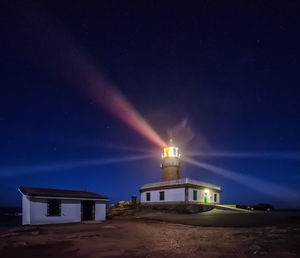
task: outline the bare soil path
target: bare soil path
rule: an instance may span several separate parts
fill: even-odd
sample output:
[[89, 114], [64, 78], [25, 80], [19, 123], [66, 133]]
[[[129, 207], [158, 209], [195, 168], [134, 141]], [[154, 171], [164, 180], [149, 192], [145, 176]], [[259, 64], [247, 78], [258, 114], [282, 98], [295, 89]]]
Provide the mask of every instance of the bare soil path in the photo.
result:
[[[13, 257], [35, 257], [48, 258], [53, 257], [57, 258], [64, 257], [169, 257], [255, 257], [259, 256], [268, 257], [300, 257], [300, 224], [292, 222], [285, 224], [249, 227], [215, 227], [188, 225], [159, 221], [148, 218], [158, 216], [161, 221], [164, 217], [176, 218], [170, 214], [147, 214], [143, 213], [132, 216], [122, 216], [102, 223], [38, 226], [7, 228], [2, 228], [0, 232], [0, 258]], [[179, 215], [177, 219], [182, 220], [187, 215]]]

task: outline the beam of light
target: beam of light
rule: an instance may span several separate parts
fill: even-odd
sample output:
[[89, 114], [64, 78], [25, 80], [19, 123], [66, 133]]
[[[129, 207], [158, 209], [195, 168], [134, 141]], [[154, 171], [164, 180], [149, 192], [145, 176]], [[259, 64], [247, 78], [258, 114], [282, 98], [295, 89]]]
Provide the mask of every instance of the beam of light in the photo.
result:
[[211, 157], [232, 158], [248, 158], [267, 159], [300, 159], [300, 153], [298, 152], [269, 152], [271, 153], [263, 152], [187, 152], [185, 155], [189, 157], [195, 157], [199, 156], [206, 157]]
[[291, 189], [273, 183], [262, 181], [264, 180], [259, 179], [230, 170], [229, 170], [212, 165], [206, 163], [200, 162], [190, 158], [185, 157], [184, 160], [187, 162], [196, 166], [207, 170], [223, 177], [228, 178], [239, 183], [255, 190], [280, 199], [287, 200], [295, 199], [299, 198], [299, 193]]
[[[36, 56], [40, 56], [45, 65], [57, 76], [64, 79], [73, 86], [79, 88], [90, 100], [130, 128], [161, 148], [165, 146], [164, 142], [158, 134], [134, 107], [129, 101], [105, 75], [94, 61], [88, 54], [88, 53], [80, 48], [71, 37], [68, 32], [63, 30], [63, 24], [49, 14], [38, 2], [26, 4], [26, 13], [23, 9], [17, 8], [10, 10], [13, 24], [17, 22], [15, 31], [20, 33], [22, 38], [31, 38], [30, 45]], [[95, 62], [101, 62], [101, 59]], [[22, 19], [17, 18], [22, 16]]]
[[151, 154], [145, 155], [133, 155], [124, 157], [108, 158], [95, 159], [79, 161], [60, 162], [56, 163], [44, 164], [39, 164], [23, 166], [0, 168], [0, 175], [5, 176], [11, 176], [19, 174], [30, 173], [52, 172], [57, 171], [62, 171], [79, 168], [95, 166], [111, 164], [141, 160], [147, 159], [155, 157], [155, 156]]
[[[66, 50], [62, 51], [64, 55], [60, 57], [63, 63], [69, 63], [72, 68], [69, 72], [63, 69], [58, 72], [64, 71], [63, 77], [75, 85], [98, 106], [133, 130], [152, 142], [157, 146], [161, 148], [165, 146], [165, 142], [133, 106], [129, 101], [117, 88], [112, 81], [109, 80], [83, 51], [79, 51], [76, 47], [77, 52], [75, 57]], [[68, 48], [73, 45], [70, 41], [70, 46], [64, 48]], [[60, 46], [61, 49], [63, 46]]]
[[111, 143], [107, 143], [102, 141], [97, 141], [79, 140], [73, 140], [69, 142], [74, 143], [82, 145], [92, 146], [104, 148], [109, 149], [125, 151], [127, 152], [128, 151], [138, 152], [152, 154], [156, 153], [161, 150], [160, 149], [156, 149], [142, 148], [135, 147], [122, 144]]
[[[88, 92], [90, 97], [105, 110], [110, 114], [121, 121], [126, 125], [155, 144], [159, 147], [164, 147], [165, 145], [164, 141], [160, 137], [154, 130], [146, 121], [129, 102], [123, 94], [119, 91], [110, 83], [98, 72], [96, 76], [93, 81], [90, 82], [86, 88]], [[92, 74], [87, 74], [87, 76], [92, 77]]]

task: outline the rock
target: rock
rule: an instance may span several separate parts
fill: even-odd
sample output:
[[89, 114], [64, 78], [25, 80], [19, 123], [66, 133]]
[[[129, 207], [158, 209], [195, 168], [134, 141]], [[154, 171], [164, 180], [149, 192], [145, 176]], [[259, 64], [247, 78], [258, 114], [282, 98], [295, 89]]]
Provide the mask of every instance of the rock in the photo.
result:
[[262, 248], [262, 247], [256, 244], [253, 244], [250, 248], [251, 250], [255, 250], [255, 251], [263, 249]]
[[21, 229], [19, 227], [16, 227], [8, 229], [8, 232], [17, 232]]
[[21, 242], [16, 242], [12, 244], [13, 249], [14, 248], [27, 246], [27, 243], [24, 241], [19, 241]]
[[30, 226], [23, 226], [21, 227], [17, 227], [9, 229], [8, 232], [26, 232], [39, 231], [40, 229], [41, 228], [34, 226], [36, 227]]
[[5, 238], [14, 236], [18, 236], [20, 234], [16, 232], [11, 232], [13, 233], [8, 233], [0, 235], [0, 238]]
[[252, 254], [255, 255], [259, 255], [264, 254], [262, 246], [255, 244], [253, 244], [250, 248], [251, 251], [252, 249]]
[[68, 239], [76, 239], [80, 237], [77, 235], [71, 235], [66, 237]]
[[34, 235], [39, 235], [40, 233], [40, 231], [32, 231], [31, 234]]
[[83, 234], [85, 235], [80, 235], [80, 237], [78, 238], [82, 239], [89, 238], [99, 237], [99, 234]]
[[101, 228], [110, 229], [116, 229], [116, 227], [111, 225], [106, 225]]

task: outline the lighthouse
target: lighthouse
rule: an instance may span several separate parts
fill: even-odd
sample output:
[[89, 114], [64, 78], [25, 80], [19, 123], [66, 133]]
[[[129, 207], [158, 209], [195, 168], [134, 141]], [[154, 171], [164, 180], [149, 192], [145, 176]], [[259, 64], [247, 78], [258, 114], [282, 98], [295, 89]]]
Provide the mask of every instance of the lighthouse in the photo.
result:
[[169, 145], [164, 148], [163, 150], [161, 167], [162, 169], [162, 181], [165, 181], [176, 180], [180, 179], [180, 157], [179, 148], [175, 146], [172, 139], [170, 139]]
[[144, 185], [140, 188], [140, 199], [142, 205], [162, 207], [168, 209], [172, 209], [180, 207], [185, 210], [190, 209], [191, 206], [194, 211], [198, 211], [205, 210], [212, 207], [212, 205], [220, 203], [220, 199], [221, 187], [201, 181], [188, 178], [183, 178], [180, 176], [181, 160], [181, 155], [179, 147], [175, 145], [172, 139], [170, 139], [169, 144], [163, 148], [162, 153], [161, 169], [162, 171], [160, 182], [149, 183]]

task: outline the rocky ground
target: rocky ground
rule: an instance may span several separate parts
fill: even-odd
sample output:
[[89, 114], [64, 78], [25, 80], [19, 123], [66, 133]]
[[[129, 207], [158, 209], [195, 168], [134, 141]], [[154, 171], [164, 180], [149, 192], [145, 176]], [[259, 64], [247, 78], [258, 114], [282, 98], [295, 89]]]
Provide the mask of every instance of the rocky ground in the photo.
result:
[[[215, 220], [222, 221], [222, 217], [226, 216], [225, 223], [229, 221], [230, 213], [223, 211], [211, 211], [204, 214], [198, 214], [185, 215], [151, 211], [129, 211], [125, 214], [119, 215], [101, 223], [91, 223], [21, 227], [4, 227], [0, 229], [0, 257], [41, 257], [45, 258], [52, 257], [161, 257], [254, 257], [258, 256], [269, 257], [300, 257], [300, 226], [298, 214], [285, 214], [285, 220], [275, 220], [271, 223], [258, 226], [251, 225], [234, 227], [226, 225], [216, 227], [212, 225], [208, 226], [194, 225], [196, 220], [201, 221], [206, 216], [211, 224]], [[242, 213], [236, 213], [232, 217], [234, 222], [240, 216], [241, 220], [252, 220], [253, 213], [246, 215]], [[180, 223], [183, 221], [188, 222], [190, 217], [193, 223]], [[268, 212], [267, 216], [273, 217]]]

